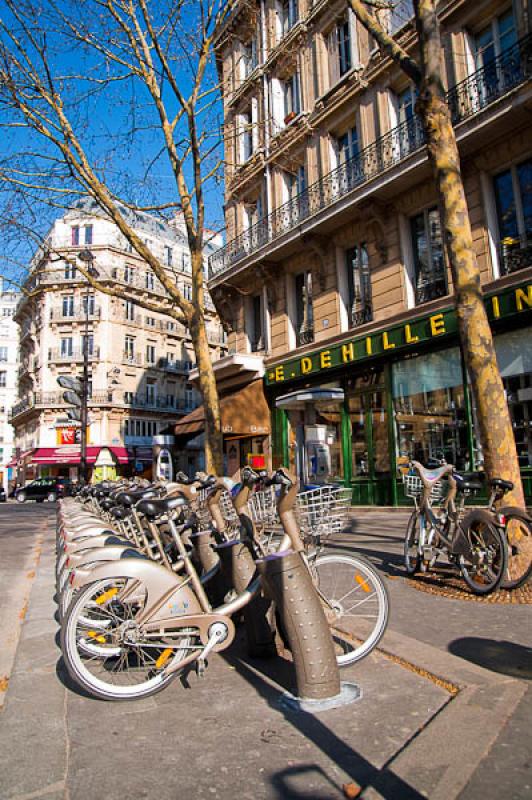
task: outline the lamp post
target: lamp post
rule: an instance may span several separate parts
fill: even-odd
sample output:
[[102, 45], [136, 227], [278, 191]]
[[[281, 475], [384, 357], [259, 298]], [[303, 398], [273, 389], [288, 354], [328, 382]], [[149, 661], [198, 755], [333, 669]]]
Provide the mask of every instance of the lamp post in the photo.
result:
[[[85, 297], [85, 320], [83, 350], [82, 396], [82, 401], [80, 411], [81, 435], [80, 474], [81, 483], [87, 483], [88, 476], [87, 465], [87, 433], [88, 411], [88, 389], [89, 367], [89, 311], [90, 285], [87, 280], [87, 287]], [[98, 277], [99, 273], [94, 266], [94, 255], [90, 250], [86, 249], [78, 253], [78, 258], [86, 264], [86, 270], [92, 277]]]

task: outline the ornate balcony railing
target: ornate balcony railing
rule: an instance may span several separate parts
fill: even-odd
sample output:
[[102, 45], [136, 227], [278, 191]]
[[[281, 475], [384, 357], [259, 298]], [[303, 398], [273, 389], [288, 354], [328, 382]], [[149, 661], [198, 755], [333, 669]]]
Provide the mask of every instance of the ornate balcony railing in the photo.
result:
[[[501, 274], [505, 275], [513, 273], [532, 265], [532, 234], [530, 236], [516, 237], [508, 237], [501, 242], [500, 247], [500, 254]], [[527, 220], [532, 231], [532, 220]]]
[[298, 347], [310, 344], [314, 341], [314, 328], [312, 324], [306, 324], [299, 329], [296, 333], [296, 343]]
[[[84, 306], [75, 305], [72, 309], [67, 309], [67, 314], [62, 306], [52, 307], [50, 314], [50, 320], [55, 321], [67, 322], [70, 321], [84, 321], [86, 318], [86, 314]], [[89, 304], [89, 312], [88, 317], [92, 320], [101, 318], [101, 309], [96, 305], [91, 307]]]
[[353, 303], [349, 315], [349, 327], [358, 327], [373, 320], [373, 312], [371, 300], [364, 300], [366, 301]]
[[[64, 352], [58, 348], [51, 348], [48, 352], [48, 362], [61, 363], [67, 363], [77, 361], [83, 361], [84, 357], [83, 349], [79, 348], [75, 348], [68, 352]], [[93, 347], [88, 355], [88, 359], [91, 361], [99, 359], [100, 355], [99, 347]]]
[[[420, 117], [414, 116], [390, 131], [311, 185], [302, 192], [236, 237], [209, 257], [209, 278], [212, 279], [248, 255], [292, 230], [307, 219], [406, 158], [425, 145], [425, 135]], [[524, 82], [532, 74], [532, 35], [528, 35], [446, 93], [454, 125], [479, 112], [512, 89]]]

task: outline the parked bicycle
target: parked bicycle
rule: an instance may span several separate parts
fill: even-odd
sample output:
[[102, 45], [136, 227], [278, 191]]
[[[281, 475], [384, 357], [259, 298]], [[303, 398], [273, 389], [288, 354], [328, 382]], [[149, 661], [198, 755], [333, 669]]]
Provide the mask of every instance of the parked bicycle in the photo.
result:
[[[407, 574], [412, 575], [419, 571], [425, 572], [432, 568], [439, 557], [445, 556], [451, 565], [458, 567], [466, 583], [473, 593], [480, 595], [488, 594], [498, 588], [507, 573], [508, 555], [506, 540], [491, 511], [475, 509], [465, 513], [465, 498], [482, 487], [477, 476], [460, 475], [452, 465], [446, 464], [430, 471], [417, 461], [412, 461], [403, 477], [406, 495], [414, 499], [415, 509], [408, 522], [404, 543], [404, 557]], [[439, 500], [440, 507], [434, 507]]]

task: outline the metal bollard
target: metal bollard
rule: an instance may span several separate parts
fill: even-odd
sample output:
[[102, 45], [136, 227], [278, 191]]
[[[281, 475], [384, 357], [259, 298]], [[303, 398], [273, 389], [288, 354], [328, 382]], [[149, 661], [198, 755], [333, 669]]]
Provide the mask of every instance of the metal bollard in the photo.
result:
[[[259, 594], [244, 608], [248, 653], [251, 657], [260, 658], [267, 658], [277, 656], [275, 641], [275, 628], [268, 620], [271, 605], [271, 601]], [[256, 576], [256, 566], [249, 548], [248, 544], [239, 540], [234, 540], [215, 547], [221, 559], [222, 571], [238, 594], [242, 593], [250, 584]]]
[[331, 633], [320, 601], [307, 568], [300, 554], [293, 551], [287, 551], [262, 558], [256, 563], [266, 592], [275, 602], [284, 624], [290, 644], [296, 674], [297, 696], [287, 695], [283, 698], [289, 707], [307, 711], [317, 711], [349, 703], [361, 696], [357, 685], [345, 683], [341, 684]]

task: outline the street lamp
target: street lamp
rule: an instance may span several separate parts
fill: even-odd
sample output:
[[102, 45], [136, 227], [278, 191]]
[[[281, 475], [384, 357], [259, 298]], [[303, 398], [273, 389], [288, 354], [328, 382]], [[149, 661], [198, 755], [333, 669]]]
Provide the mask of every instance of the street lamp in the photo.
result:
[[[83, 362], [81, 408], [80, 408], [81, 438], [80, 471], [81, 483], [87, 483], [88, 476], [87, 465], [87, 433], [88, 411], [88, 387], [89, 365], [89, 311], [90, 285], [87, 280], [87, 288], [85, 296], [85, 328], [83, 350]], [[93, 277], [98, 277], [99, 273], [94, 266], [94, 255], [90, 250], [86, 249], [78, 252], [78, 257], [86, 266], [86, 272]]]

